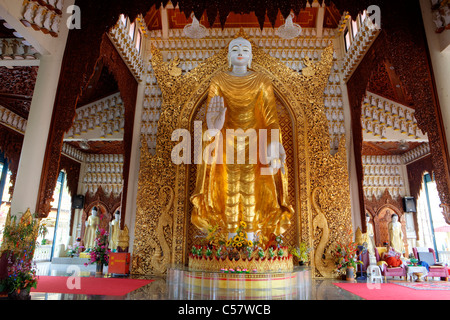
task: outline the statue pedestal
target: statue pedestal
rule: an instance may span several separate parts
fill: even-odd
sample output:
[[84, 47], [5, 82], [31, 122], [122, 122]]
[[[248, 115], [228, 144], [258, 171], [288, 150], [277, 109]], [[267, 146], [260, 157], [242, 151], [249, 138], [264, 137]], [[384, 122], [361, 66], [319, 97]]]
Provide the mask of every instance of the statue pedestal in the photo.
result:
[[290, 272], [275, 272], [248, 274], [240, 273], [224, 273], [218, 272], [196, 271], [190, 270], [185, 267], [178, 267], [174, 266], [168, 269], [167, 279], [169, 299], [178, 300], [194, 299], [219, 300], [223, 299], [228, 300], [245, 300], [249, 299], [260, 300], [270, 300], [274, 299], [281, 300], [309, 300], [311, 297], [312, 285], [312, 272], [310, 267], [296, 267]]
[[191, 256], [189, 259], [189, 269], [195, 271], [202, 271], [219, 272], [221, 271], [231, 273], [240, 272], [245, 273], [278, 272], [292, 272], [294, 268], [292, 256], [286, 257], [275, 257], [272, 259], [267, 258], [257, 259], [259, 258], [231, 260], [227, 257], [223, 259], [215, 257], [195, 257]]
[[189, 255], [189, 259], [188, 266], [190, 270], [196, 271], [223, 272], [236, 273], [240, 271], [244, 273], [285, 272], [292, 272], [294, 268], [293, 257], [288, 251], [288, 247], [283, 247], [272, 250], [271, 248], [259, 251], [253, 250], [250, 255], [245, 254], [245, 251], [232, 251], [225, 256], [218, 255], [216, 249], [210, 250], [210, 255], [206, 255], [200, 246], [200, 251], [195, 254], [191, 252]]

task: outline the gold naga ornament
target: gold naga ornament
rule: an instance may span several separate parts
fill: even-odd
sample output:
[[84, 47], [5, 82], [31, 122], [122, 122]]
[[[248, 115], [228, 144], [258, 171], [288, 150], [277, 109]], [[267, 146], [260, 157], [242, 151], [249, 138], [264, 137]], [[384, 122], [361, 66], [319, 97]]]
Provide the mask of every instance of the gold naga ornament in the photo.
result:
[[[284, 139], [292, 139], [294, 160], [288, 169], [293, 175], [292, 187], [289, 191], [294, 199], [294, 213], [291, 219], [291, 226], [285, 233], [287, 245], [294, 247], [303, 242], [311, 247], [310, 260], [316, 277], [332, 277], [334, 272], [334, 263], [330, 252], [337, 242], [347, 242], [349, 235], [345, 232], [352, 223], [345, 137], [341, 139], [337, 153], [330, 154], [330, 135], [324, 109], [324, 93], [333, 63], [333, 45], [325, 48], [318, 62], [305, 61], [307, 66], [302, 73], [295, 72], [260, 48], [241, 30], [235, 37], [242, 37], [251, 41], [253, 57], [251, 70], [262, 73], [272, 82], [275, 95], [284, 107], [293, 131]], [[160, 51], [153, 46], [151, 62], [163, 99], [158, 127], [156, 153], [152, 155], [148, 149], [145, 135], [141, 137], [141, 152], [132, 269], [133, 274], [164, 274], [170, 265], [186, 265], [196, 228], [191, 222], [192, 208], [190, 202], [193, 164], [174, 165], [171, 160], [172, 149], [177, 142], [172, 141], [172, 134], [177, 128], [193, 132], [195, 112], [204, 105], [211, 82], [214, 76], [228, 69], [227, 48], [210, 57], [189, 72], [181, 75], [175, 69], [177, 61], [165, 62]]]

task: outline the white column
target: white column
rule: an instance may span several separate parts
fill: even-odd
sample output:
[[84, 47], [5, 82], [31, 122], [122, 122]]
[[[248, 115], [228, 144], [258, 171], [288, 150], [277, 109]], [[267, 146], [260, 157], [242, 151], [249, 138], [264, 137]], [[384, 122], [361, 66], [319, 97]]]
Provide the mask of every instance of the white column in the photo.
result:
[[25, 212], [28, 208], [33, 213], [35, 211], [38, 197], [41, 175], [53, 110], [59, 79], [62, 61], [62, 57], [56, 58], [53, 56], [42, 56], [36, 82], [22, 148], [11, 207], [11, 214], [16, 215]]
[[356, 160], [354, 148], [353, 137], [354, 133], [352, 129], [351, 111], [350, 106], [347, 90], [347, 86], [344, 84], [341, 85], [342, 90], [342, 94], [344, 109], [344, 120], [346, 132], [345, 136], [346, 140], [347, 157], [349, 180], [350, 191], [351, 207], [352, 216], [353, 232], [359, 227], [362, 229], [361, 209], [359, 198], [359, 187], [356, 166]]
[[[349, 177], [350, 194], [351, 208], [353, 231], [356, 231], [359, 226], [362, 229], [363, 220], [361, 218], [361, 206], [359, 200], [359, 187], [356, 166], [356, 159], [354, 149], [352, 122], [351, 109], [348, 94], [347, 85], [342, 80], [341, 84], [342, 98], [344, 117], [345, 132], [347, 155], [347, 165]], [[343, 59], [344, 51], [338, 37], [334, 42], [334, 46], [338, 59]], [[342, 78], [342, 73], [340, 75]]]
[[141, 124], [142, 112], [145, 95], [145, 83], [139, 83], [137, 93], [135, 114], [131, 152], [127, 196], [126, 202], [125, 223], [129, 230], [129, 247], [128, 251], [132, 252], [133, 248], [135, 223], [137, 204], [136, 202], [138, 189], [138, 185], [140, 162], [140, 151], [141, 129]]

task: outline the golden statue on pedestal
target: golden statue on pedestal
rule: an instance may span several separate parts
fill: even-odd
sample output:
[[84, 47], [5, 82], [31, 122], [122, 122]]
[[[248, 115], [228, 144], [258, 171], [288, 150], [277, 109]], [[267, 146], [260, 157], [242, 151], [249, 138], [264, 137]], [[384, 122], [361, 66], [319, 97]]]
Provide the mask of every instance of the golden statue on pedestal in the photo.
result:
[[[200, 240], [214, 244], [225, 243], [226, 249], [238, 223], [247, 234], [246, 250], [258, 239], [266, 250], [263, 255], [269, 255], [272, 235], [283, 235], [285, 247], [279, 259], [286, 258], [288, 247], [294, 247], [303, 242], [311, 246], [310, 261], [316, 277], [331, 277], [335, 265], [329, 254], [337, 242], [347, 241], [350, 236], [342, 231], [351, 226], [351, 214], [345, 137], [341, 138], [338, 151], [331, 153], [329, 128], [324, 109], [324, 93], [335, 60], [332, 42], [323, 51], [318, 61], [303, 61], [304, 67], [301, 72], [293, 70], [252, 42], [242, 29], [228, 46], [186, 73], [174, 70], [179, 60], [165, 61], [157, 46], [152, 46], [151, 66], [162, 94], [161, 116], [158, 123], [157, 144], [153, 152], [147, 146], [147, 135], [142, 135], [133, 258], [133, 271], [137, 273], [165, 273], [169, 265], [181, 265], [213, 261], [211, 265], [191, 266], [198, 271], [213, 267], [218, 255], [211, 256], [215, 249], [203, 250], [201, 260], [196, 243], [199, 228], [208, 235]], [[225, 161], [228, 154], [239, 155], [234, 162]], [[286, 270], [293, 267], [293, 260], [284, 259]], [[261, 256], [259, 251], [253, 250], [253, 261]], [[257, 143], [244, 142], [255, 134]], [[234, 131], [233, 139], [229, 138], [227, 131]], [[233, 236], [232, 245], [238, 246]], [[245, 154], [241, 163], [239, 154]], [[275, 129], [281, 129], [276, 137]], [[195, 248], [195, 259], [191, 258]]]
[[[270, 79], [261, 73], [249, 70], [252, 59], [252, 44], [247, 40], [240, 37], [230, 41], [228, 56], [230, 71], [221, 72], [212, 79], [207, 100], [206, 125], [203, 125], [203, 135], [215, 139], [210, 144], [206, 143], [202, 151], [203, 159], [197, 170], [196, 188], [191, 198], [194, 208], [192, 215], [192, 223], [201, 230], [205, 231], [212, 226], [219, 226], [228, 233], [228, 237], [233, 237], [240, 221], [245, 221], [250, 241], [257, 235], [268, 240], [272, 234], [279, 235], [285, 232], [289, 226], [294, 210], [287, 200], [287, 169], [285, 165], [286, 155], [282, 144], [274, 93]], [[207, 151], [213, 145], [214, 152]]]

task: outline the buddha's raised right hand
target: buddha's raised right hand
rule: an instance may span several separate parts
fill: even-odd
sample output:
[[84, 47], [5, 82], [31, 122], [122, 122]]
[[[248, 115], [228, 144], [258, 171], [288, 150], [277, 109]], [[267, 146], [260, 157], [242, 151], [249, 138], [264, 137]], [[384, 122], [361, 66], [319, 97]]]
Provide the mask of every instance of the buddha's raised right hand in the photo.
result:
[[225, 120], [225, 116], [226, 110], [223, 97], [218, 96], [214, 96], [211, 100], [209, 104], [206, 116], [207, 126], [209, 130], [222, 130]]

